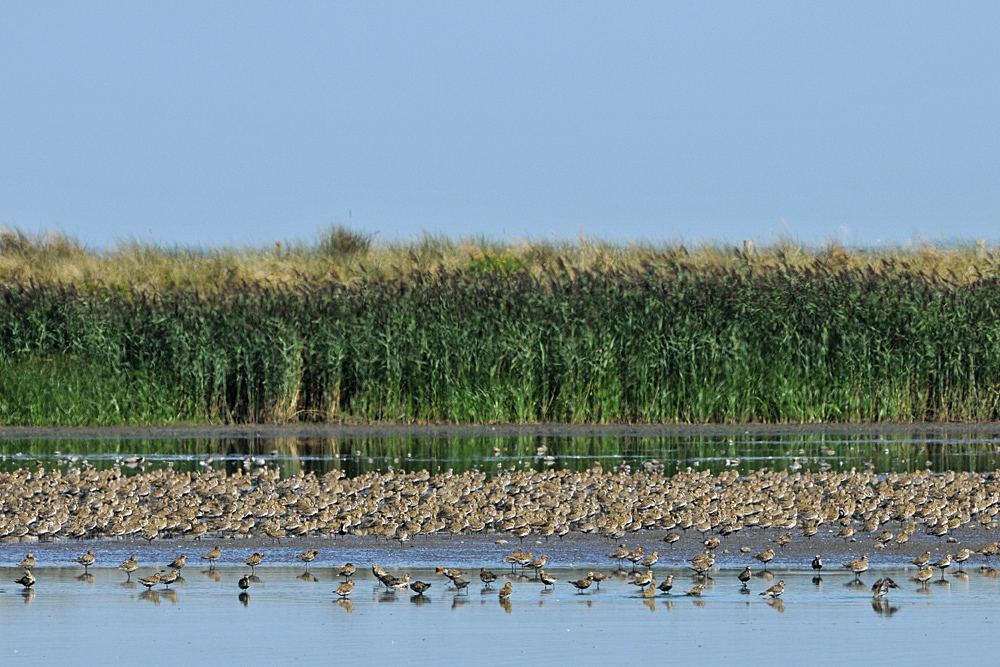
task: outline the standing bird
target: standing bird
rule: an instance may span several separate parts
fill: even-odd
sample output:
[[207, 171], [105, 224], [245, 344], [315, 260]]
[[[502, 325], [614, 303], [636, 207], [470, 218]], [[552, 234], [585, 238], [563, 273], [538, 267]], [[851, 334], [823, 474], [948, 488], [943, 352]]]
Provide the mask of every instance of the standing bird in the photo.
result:
[[823, 567], [823, 563], [819, 554], [817, 554], [812, 561], [811, 566], [813, 570], [820, 571]]
[[349, 562], [343, 566], [337, 567], [338, 575], [342, 576], [348, 579], [354, 575], [356, 571], [356, 566]]
[[600, 586], [601, 582], [611, 578], [607, 575], [599, 572], [592, 572], [588, 572], [588, 578], [592, 580], [597, 586], [597, 590], [600, 590]]
[[92, 548], [86, 554], [74, 560], [78, 563], [85, 567], [85, 573], [88, 573], [89, 566], [93, 565], [95, 561], [95, 557]]
[[469, 581], [465, 580], [460, 576], [456, 576], [451, 579], [453, 584], [459, 592], [464, 589], [465, 589], [467, 593], [467, 588], [469, 584]]
[[250, 566], [252, 574], [254, 574], [256, 566], [258, 566], [263, 559], [265, 555], [262, 551], [259, 553], [254, 553], [243, 561], [246, 565]]
[[320, 550], [313, 549], [313, 550], [306, 551], [298, 555], [296, 558], [306, 564], [306, 569], [308, 570], [310, 563], [314, 561]]
[[202, 560], [208, 560], [210, 564], [210, 569], [214, 569], [214, 562], [221, 557], [221, 547], [217, 545], [216, 547], [203, 555], [201, 557]]
[[851, 561], [843, 564], [844, 567], [855, 574], [856, 580], [859, 580], [862, 573], [868, 570], [869, 566], [869, 562], [866, 555], [863, 555], [862, 558]]
[[418, 580], [410, 584], [410, 587], [418, 596], [422, 596], [426, 590], [428, 590], [432, 585]]
[[127, 581], [130, 581], [130, 577], [132, 572], [138, 568], [137, 559], [135, 555], [132, 555], [130, 559], [126, 561], [119, 565], [117, 569], [127, 572]]
[[755, 559], [764, 564], [764, 569], [767, 570], [767, 564], [774, 559], [775, 553], [773, 549], [769, 548], [769, 549], [754, 556]]
[[36, 564], [36, 560], [32, 553], [29, 552], [26, 556], [18, 565], [18, 567], [29, 569], [34, 568]]
[[578, 589], [578, 593], [581, 593], [585, 590], [592, 584], [592, 580], [588, 577], [582, 579], [574, 581], [570, 581], [569, 583]]
[[491, 571], [487, 571], [485, 568], [481, 568], [479, 575], [480, 578], [486, 587], [488, 587], [497, 580], [497, 575]]
[[910, 562], [915, 565], [919, 568], [924, 568], [930, 561], [931, 557], [931, 553], [928, 551], [923, 554], [914, 558]]
[[704, 583], [699, 583], [686, 593], [687, 596], [696, 596], [700, 597], [704, 589]]
[[927, 566], [919, 571], [913, 578], [913, 579], [921, 584], [921, 587], [926, 587], [927, 583], [933, 576], [933, 571], [931, 567]]
[[878, 580], [873, 585], [871, 590], [873, 599], [878, 599], [884, 597], [891, 588], [900, 588], [891, 578], [886, 577]]
[[171, 562], [168, 566], [169, 569], [180, 570], [186, 565], [186, 561], [187, 553], [182, 554]]
[[507, 600], [511, 597], [512, 591], [511, 583], [508, 581], [498, 592], [498, 597], [501, 602]]
[[13, 582], [22, 585], [26, 589], [30, 588], [36, 582], [35, 578], [29, 570], [25, 569], [23, 576], [19, 579]]
[[350, 595], [354, 588], [354, 584], [353, 580], [348, 580], [339, 586], [333, 593], [337, 595], [342, 599], [346, 598]]
[[665, 593], [669, 593], [673, 586], [673, 575], [669, 574], [665, 580], [659, 583], [657, 589]]
[[743, 588], [747, 588], [748, 584], [752, 577], [751, 570], [751, 566], [747, 565], [744, 570], [738, 576], [739, 581], [741, 581]]
[[157, 572], [153, 575], [140, 579], [138, 582], [147, 588], [147, 590], [160, 583], [160, 573]]
[[942, 575], [942, 579], [944, 579], [944, 573], [947, 568], [951, 565], [952, 561], [952, 557], [949, 553], [944, 558], [940, 559], [933, 564], [933, 567], [940, 568]]
[[952, 557], [954, 562], [957, 563], [959, 567], [957, 571], [962, 571], [962, 564], [971, 557], [972, 552], [969, 548], [964, 548], [960, 550]]
[[250, 587], [251, 583], [250, 579], [250, 575], [244, 574], [242, 578], [239, 580], [238, 585], [242, 591], [246, 591]]
[[783, 580], [779, 580], [779, 582], [769, 588], [765, 591], [759, 594], [761, 596], [766, 596], [772, 598], [778, 598], [783, 594], [784, 590], [784, 584]]
[[558, 580], [558, 578], [548, 574], [544, 570], [540, 570], [539, 575], [544, 587], [553, 586]]

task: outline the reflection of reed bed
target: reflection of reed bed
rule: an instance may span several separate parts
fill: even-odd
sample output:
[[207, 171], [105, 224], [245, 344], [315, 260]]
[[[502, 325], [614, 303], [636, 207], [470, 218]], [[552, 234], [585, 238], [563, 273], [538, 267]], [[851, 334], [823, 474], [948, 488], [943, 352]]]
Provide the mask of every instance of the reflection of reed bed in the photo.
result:
[[394, 471], [346, 477], [340, 470], [321, 475], [302, 472], [283, 478], [278, 468], [227, 471], [182, 472], [166, 468], [126, 475], [117, 467], [101, 472], [86, 466], [66, 470], [21, 470], [0, 475], [0, 496], [6, 499], [0, 514], [0, 539], [114, 538], [261, 537], [277, 540], [298, 536], [366, 535], [405, 542], [423, 534], [500, 532], [516, 538], [562, 536], [574, 532], [605, 536], [614, 540], [643, 531], [695, 531], [725, 536], [772, 528], [808, 536], [820, 528], [847, 528], [854, 535], [881, 545], [902, 544], [918, 529], [940, 539], [964, 527], [993, 527], [1000, 504], [1000, 479], [993, 474], [912, 472], [881, 475], [866, 471], [799, 472], [760, 470], [744, 475], [732, 469], [718, 474], [689, 471], [666, 477], [658, 473], [603, 472], [599, 466], [582, 472], [562, 471], [504, 470], [490, 477], [481, 471], [440, 473]]
[[925, 470], [979, 472], [1000, 469], [1000, 443], [995, 434], [942, 437], [930, 434], [884, 435], [860, 432], [854, 435], [802, 434], [778, 437], [728, 436], [619, 437], [597, 436], [403, 437], [296, 438], [292, 437], [57, 439], [0, 440], [0, 470], [12, 471], [38, 461], [45, 467], [75, 465], [84, 460], [99, 470], [120, 465], [125, 473], [170, 465], [178, 471], [201, 471], [208, 467], [233, 471], [268, 465], [279, 466], [284, 476], [302, 471], [323, 474], [337, 469], [350, 477], [373, 472], [428, 470], [432, 472], [480, 470], [491, 475], [513, 467], [517, 469], [585, 471], [598, 463], [609, 469], [671, 475], [689, 469], [715, 473], [734, 469], [744, 474], [763, 468], [814, 471], [869, 469], [877, 473]]
[[539, 277], [526, 272], [432, 272], [409, 275], [405, 281], [307, 282], [280, 288], [245, 283], [210, 293], [173, 289], [155, 293], [101, 287], [0, 285], [0, 424], [169, 422], [183, 420], [286, 422], [300, 420], [407, 422], [667, 422], [991, 420], [1000, 418], [1000, 319], [1000, 291], [994, 278], [964, 284], [907, 273], [815, 269], [758, 271], [750, 266], [697, 272], [657, 268], [583, 273], [553, 268]]

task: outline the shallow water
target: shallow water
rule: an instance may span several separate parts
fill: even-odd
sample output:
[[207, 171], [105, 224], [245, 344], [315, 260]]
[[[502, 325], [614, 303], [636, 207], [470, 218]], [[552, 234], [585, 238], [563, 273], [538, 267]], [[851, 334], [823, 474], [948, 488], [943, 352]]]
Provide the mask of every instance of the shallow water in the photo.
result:
[[[301, 567], [261, 567], [247, 597], [241, 599], [236, 583], [245, 568], [223, 567], [207, 576], [205, 568], [189, 567], [171, 592], [122, 586], [125, 576], [117, 570], [98, 568], [84, 581], [78, 568], [38, 568], [35, 591], [25, 596], [15, 584], [0, 585], [0, 612], [4, 629], [0, 660], [4, 664], [90, 664], [118, 660], [151, 664], [262, 664], [263, 660], [312, 665], [363, 659], [374, 664], [405, 661], [409, 664], [555, 664], [734, 660], [742, 664], [842, 664], [849, 660], [884, 661], [894, 664], [990, 663], [1000, 643], [995, 630], [1000, 604], [998, 580], [973, 569], [922, 589], [907, 578], [914, 570], [888, 569], [867, 573], [858, 587], [850, 574], [830, 573], [815, 584], [812, 571], [778, 570], [773, 575], [785, 581], [786, 593], [773, 604], [756, 594], [772, 583], [755, 577], [749, 594], [741, 593], [735, 569], [715, 571], [701, 599], [682, 595], [694, 582], [683, 571], [658, 568], [658, 577], [674, 572], [676, 594], [643, 601], [634, 587], [617, 578], [581, 595], [565, 582], [585, 575], [585, 569], [551, 569], [561, 582], [546, 592], [538, 582], [515, 580], [509, 609], [500, 604], [494, 591], [473, 584], [466, 594], [458, 594], [430, 569], [412, 569], [412, 576], [433, 584], [424, 598], [377, 588], [369, 571], [359, 571], [350, 602], [339, 602], [331, 592], [339, 581], [330, 567], [312, 567], [312, 582]], [[889, 575], [901, 585], [883, 604], [873, 604], [868, 588], [877, 577]], [[5, 567], [0, 574], [7, 582], [20, 572]]]
[[318, 473], [339, 470], [352, 477], [369, 471], [397, 469], [461, 472], [473, 468], [489, 472], [503, 468], [560, 469], [583, 470], [599, 463], [606, 469], [649, 470], [672, 474], [690, 467], [718, 471], [732, 468], [745, 472], [762, 468], [818, 470], [871, 467], [879, 472], [920, 470], [989, 471], [1000, 469], [1000, 435], [992, 431], [943, 434], [939, 431], [895, 433], [860, 427], [855, 431], [833, 433], [800, 429], [787, 433], [754, 430], [700, 434], [695, 427], [686, 435], [649, 437], [632, 436], [380, 437], [319, 438], [308, 437], [144, 438], [0, 438], [0, 470], [6, 471], [40, 464], [47, 467], [73, 465], [85, 460], [98, 469], [128, 463], [128, 457], [142, 457], [131, 469], [171, 466], [178, 470], [199, 470], [209, 466], [232, 470], [257, 463], [280, 467], [285, 475], [307, 470]]

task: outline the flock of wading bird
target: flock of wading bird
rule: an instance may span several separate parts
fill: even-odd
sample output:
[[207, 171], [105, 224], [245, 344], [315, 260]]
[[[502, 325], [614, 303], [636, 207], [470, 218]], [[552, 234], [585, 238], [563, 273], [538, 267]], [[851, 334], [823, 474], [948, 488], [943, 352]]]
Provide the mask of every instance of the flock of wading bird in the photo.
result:
[[[647, 600], [661, 594], [671, 595], [674, 585], [673, 573], [658, 582], [653, 571], [660, 558], [658, 549], [647, 554], [642, 546], [630, 551], [623, 542], [607, 556], [618, 564], [612, 575], [590, 570], [584, 578], [566, 582], [582, 594], [594, 584], [599, 590], [601, 582], [617, 578], [639, 588], [638, 596]], [[975, 552], [965, 547], [934, 561], [929, 550], [909, 561], [919, 568], [912, 578], [924, 591], [934, 575], [934, 568], [940, 569], [942, 582], [946, 570], [954, 564], [958, 570], [976, 553], [988, 559], [999, 552], [1000, 542], [992, 542]], [[715, 565], [717, 551], [721, 545], [721, 538], [711, 537], [703, 541], [704, 551], [687, 560], [694, 584], [684, 595], [701, 598], [707, 583], [714, 581], [710, 575]], [[523, 573], [527, 569], [534, 572], [533, 580], [543, 584], [543, 590], [556, 585], [560, 579], [545, 571], [548, 555], [537, 556], [518, 548], [501, 560], [511, 566], [511, 574], [520, 566], [518, 581], [533, 581]], [[410, 589], [420, 599], [433, 585], [416, 579], [412, 582], [410, 573], [397, 577], [375, 563], [370, 569], [377, 582], [376, 588], [384, 586], [388, 593]], [[165, 568], [137, 580], [147, 591], [161, 585], [167, 588], [180, 579], [181, 570], [186, 566], [188, 553], [177, 557]], [[265, 558], [265, 552], [254, 552], [242, 562], [251, 569], [237, 581], [241, 602], [247, 603], [246, 591], [261, 580], [256, 577], [256, 568]], [[335, 568], [344, 581], [332, 592], [341, 600], [346, 600], [354, 591], [357, 567], [349, 562]], [[438, 566], [435, 572], [448, 579], [457, 594], [466, 593], [471, 582], [461, 570]], [[877, 612], [891, 589], [900, 587], [890, 577], [881, 577], [870, 588]], [[854, 575], [851, 587], [863, 587], [859, 577], [870, 568], [868, 557], [864, 556], [841, 564]], [[33, 553], [28, 553], [18, 566], [24, 568], [23, 577], [14, 581], [29, 590], [37, 580], [30, 570], [37, 564]], [[768, 581], [774, 581], [767, 567], [777, 557], [773, 547], [752, 556], [764, 566], [761, 575]], [[781, 580], [757, 594], [778, 605], [786, 584]], [[749, 585], [754, 575], [749, 564], [735, 576], [741, 585], [740, 593], [750, 593]], [[212, 572], [223, 551], [218, 544], [200, 557]], [[135, 554], [116, 568], [126, 574], [128, 583], [140, 566]], [[73, 561], [85, 567], [84, 577], [90, 577], [89, 568], [97, 562], [92, 548]], [[295, 556], [306, 568], [306, 573], [321, 552], [317, 549], [310, 549]], [[497, 592], [500, 603], [508, 609], [513, 590], [511, 581], [507, 581]], [[500, 576], [481, 567], [477, 576], [487, 590]], [[820, 584], [824, 562], [818, 553], [809, 564], [815, 573], [813, 584]], [[785, 533], [772, 541], [781, 549], [792, 541], [791, 533]], [[671, 545], [681, 539], [678, 533], [668, 533], [661, 541]], [[878, 538], [883, 546], [894, 537], [886, 531]], [[981, 568], [985, 575], [996, 571], [985, 564]], [[751, 550], [744, 546], [739, 551], [748, 555]], [[624, 562], [632, 563], [631, 571], [625, 570]], [[497, 543], [506, 544], [501, 538]]]
[[[778, 540], [791, 541], [791, 530], [808, 539], [820, 532], [851, 541], [874, 535], [873, 549], [904, 545], [916, 530], [951, 541], [951, 532], [966, 526], [994, 527], [1000, 508], [1000, 473], [908, 472], [773, 470], [709, 472], [689, 470], [668, 477], [653, 470], [604, 472], [598, 464], [586, 471], [502, 469], [492, 475], [475, 469], [465, 472], [371, 472], [348, 479], [341, 470], [321, 475], [300, 472], [282, 479], [280, 469], [176, 471], [169, 467], [129, 474], [117, 466], [101, 471], [85, 464], [78, 467], [21, 469], [0, 475], [0, 539], [8, 543], [77, 539], [178, 539], [267, 537], [277, 541], [285, 537], [366, 536], [405, 543], [419, 536], [439, 534], [498, 533], [523, 539], [561, 537], [571, 533], [601, 535], [617, 542], [649, 530], [669, 531], [663, 541], [673, 545], [687, 529], [718, 536], [705, 540], [707, 549], [690, 563], [703, 576], [714, 563], [713, 542], [739, 532], [770, 528], [788, 531]], [[183, 557], [166, 569], [139, 580], [147, 588], [170, 583], [183, 566]], [[410, 586], [420, 596], [426, 583], [385, 576], [375, 567], [372, 573], [392, 591]], [[646, 596], [669, 591], [671, 577], [654, 587], [637, 575]], [[964, 549], [932, 565], [942, 568], [964, 562], [971, 553]], [[528, 564], [546, 587], [555, 581], [532, 556]], [[867, 569], [867, 556], [846, 565], [856, 576]], [[595, 574], [570, 584], [582, 590], [601, 579]], [[776, 599], [784, 592], [781, 581], [762, 594]], [[28, 566], [19, 583], [28, 588], [35, 582]], [[349, 576], [336, 595], [347, 598], [353, 581]], [[646, 557], [640, 548], [636, 564], [655, 562], [656, 552]], [[92, 551], [76, 561], [88, 568], [95, 561]], [[245, 561], [252, 571], [264, 556], [260, 552]], [[461, 591], [467, 584], [460, 574], [448, 578]], [[774, 554], [771, 548], [756, 557], [766, 566]], [[138, 565], [134, 558], [121, 566], [130, 575]], [[894, 582], [883, 582], [873, 594], [884, 595]], [[978, 552], [988, 557], [998, 550], [995, 543]], [[922, 565], [917, 579], [927, 576], [929, 562]], [[253, 573], [240, 581], [246, 587], [253, 583]], [[511, 588], [505, 585], [500, 597], [509, 598]], [[703, 590], [696, 585], [688, 594], [696, 596]]]

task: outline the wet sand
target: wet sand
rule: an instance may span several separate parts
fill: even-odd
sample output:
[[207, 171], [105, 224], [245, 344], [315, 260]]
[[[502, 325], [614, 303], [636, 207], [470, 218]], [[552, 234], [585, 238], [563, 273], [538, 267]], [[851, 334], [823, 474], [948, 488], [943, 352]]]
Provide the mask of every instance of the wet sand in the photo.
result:
[[[0, 658], [4, 665], [134, 663], [154, 665], [207, 664], [363, 664], [565, 664], [682, 663], [728, 661], [733, 664], [842, 664], [852, 661], [898, 664], [988, 664], [1000, 646], [997, 631], [999, 580], [974, 568], [923, 588], [908, 580], [909, 573], [894, 568], [864, 574], [860, 586], [849, 573], [828, 572], [816, 583], [811, 571], [775, 568], [774, 578], [786, 581], [782, 599], [771, 604], [758, 595], [771, 581], [752, 579], [749, 593], [741, 593], [735, 569], [714, 570], [701, 599], [682, 595], [694, 582], [682, 571], [656, 567], [657, 576], [676, 575], [674, 594], [644, 601], [625, 580], [613, 579], [581, 595], [565, 582], [585, 575], [585, 570], [556, 567], [551, 570], [561, 581], [548, 593], [537, 582], [514, 578], [510, 607], [500, 605], [494, 588], [483, 591], [476, 581], [464, 595], [451, 590], [444, 578], [427, 569], [408, 569], [414, 577], [433, 583], [425, 598], [381, 591], [367, 570], [360, 570], [350, 602], [337, 602], [331, 592], [339, 580], [329, 567], [313, 567], [309, 578], [301, 567], [262, 566], [247, 596], [241, 599], [236, 583], [245, 568], [223, 567], [207, 576], [205, 568], [188, 566], [172, 591], [146, 591], [123, 584], [123, 572], [98, 567], [92, 579], [79, 580], [83, 569], [38, 567], [36, 591], [25, 596], [15, 584], [0, 584], [0, 615], [5, 629]], [[868, 589], [876, 577], [891, 575], [902, 587], [874, 605]], [[0, 574], [7, 582], [20, 572], [4, 567]]]

